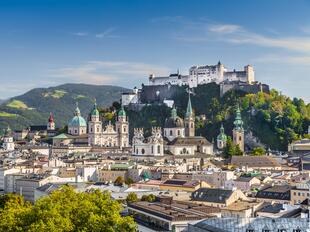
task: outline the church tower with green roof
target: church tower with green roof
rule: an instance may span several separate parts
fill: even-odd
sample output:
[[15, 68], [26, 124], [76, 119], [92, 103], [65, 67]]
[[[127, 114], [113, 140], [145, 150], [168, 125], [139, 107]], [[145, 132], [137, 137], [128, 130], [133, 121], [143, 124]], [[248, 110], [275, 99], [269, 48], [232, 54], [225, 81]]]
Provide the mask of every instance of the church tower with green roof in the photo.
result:
[[243, 121], [241, 115], [241, 113], [239, 105], [237, 107], [235, 120], [234, 121], [233, 137], [233, 141], [235, 145], [239, 145], [241, 151], [244, 151], [244, 136]]
[[226, 146], [227, 140], [227, 135], [225, 133], [224, 128], [222, 123], [220, 130], [220, 134], [217, 137], [217, 145], [218, 149], [222, 149]]
[[195, 116], [193, 111], [191, 102], [190, 93], [189, 94], [187, 108], [184, 122], [185, 124], [185, 136], [188, 137], [194, 137], [195, 135]]
[[118, 144], [121, 149], [129, 146], [129, 125], [127, 115], [123, 105], [122, 104], [121, 108], [118, 113], [117, 117], [116, 128], [118, 135]]
[[95, 102], [92, 111], [91, 109], [88, 125], [88, 144], [91, 145], [100, 145], [101, 143], [101, 139], [102, 127], [102, 123], [100, 119], [100, 115], [98, 110], [97, 108], [96, 99]]

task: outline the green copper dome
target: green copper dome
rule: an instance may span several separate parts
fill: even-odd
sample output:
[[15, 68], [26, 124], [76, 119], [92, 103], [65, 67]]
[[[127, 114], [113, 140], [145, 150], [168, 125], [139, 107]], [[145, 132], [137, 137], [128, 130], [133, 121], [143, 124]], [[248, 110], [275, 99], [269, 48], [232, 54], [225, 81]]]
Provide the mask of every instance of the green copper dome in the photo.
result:
[[243, 129], [243, 122], [241, 117], [241, 113], [240, 111], [239, 104], [236, 111], [236, 115], [234, 123], [234, 129]]
[[99, 118], [99, 111], [98, 111], [96, 102], [95, 100], [94, 106], [91, 112], [91, 116], [98, 116]]
[[165, 124], [165, 128], [180, 128], [184, 127], [184, 123], [182, 119], [177, 115], [177, 111], [175, 107], [173, 107], [173, 109], [171, 111], [171, 117], [166, 119]]
[[80, 111], [78, 107], [78, 105], [75, 110], [74, 116], [75, 115], [68, 124], [69, 127], [86, 127], [87, 125], [85, 119], [81, 116]]
[[122, 104], [121, 109], [118, 113], [118, 116], [121, 117], [126, 117], [126, 113]]
[[223, 141], [227, 141], [227, 135], [225, 134], [223, 124], [222, 124], [220, 129], [220, 133], [217, 137], [217, 140]]

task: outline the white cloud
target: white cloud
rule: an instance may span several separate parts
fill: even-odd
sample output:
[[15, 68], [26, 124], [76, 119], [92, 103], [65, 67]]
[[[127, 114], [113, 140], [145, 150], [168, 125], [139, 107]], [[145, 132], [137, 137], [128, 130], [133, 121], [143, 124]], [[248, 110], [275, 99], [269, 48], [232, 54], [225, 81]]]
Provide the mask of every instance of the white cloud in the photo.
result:
[[219, 24], [215, 25], [211, 25], [209, 28], [210, 31], [213, 32], [224, 34], [228, 34], [240, 31], [242, 30], [242, 27], [238, 25], [228, 24]]
[[95, 37], [98, 38], [118, 38], [119, 36], [112, 33], [115, 31], [115, 28], [109, 28], [104, 31], [100, 33], [95, 34]]
[[255, 62], [264, 63], [275, 63], [293, 65], [298, 65], [309, 66], [310, 62], [310, 56], [299, 56], [277, 55], [271, 54], [273, 55], [268, 55], [260, 57], [254, 59]]
[[74, 32], [76, 33], [72, 33], [76, 36], [80, 36], [81, 37], [86, 36], [89, 34], [86, 32]]
[[83, 64], [76, 66], [72, 66], [63, 68], [56, 70], [51, 70], [50, 76], [59, 79], [63, 82], [73, 82], [95, 84], [117, 84], [121, 81], [128, 79], [138, 79], [142, 81], [147, 79], [148, 75], [151, 73], [158, 75], [166, 75], [169, 73], [169, 69], [165, 67], [150, 64], [135, 62], [125, 62], [103, 61], [90, 61]]
[[256, 33], [251, 32], [242, 28], [241, 26], [235, 25], [220, 25], [222, 24], [215, 26], [214, 25], [209, 27], [209, 31], [215, 33], [215, 35], [219, 35], [221, 40], [224, 41], [237, 44], [249, 44], [256, 45], [264, 47], [268, 47], [279, 48], [300, 52], [310, 52], [310, 36], [289, 37], [273, 36], [273, 37]]

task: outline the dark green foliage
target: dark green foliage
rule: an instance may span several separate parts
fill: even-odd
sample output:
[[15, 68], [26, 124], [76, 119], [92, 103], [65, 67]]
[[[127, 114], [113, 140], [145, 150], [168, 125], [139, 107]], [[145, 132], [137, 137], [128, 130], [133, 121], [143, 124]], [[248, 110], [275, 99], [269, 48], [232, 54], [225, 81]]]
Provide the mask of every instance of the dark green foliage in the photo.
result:
[[266, 150], [264, 148], [260, 147], [257, 147], [253, 149], [251, 153], [253, 154], [251, 155], [257, 156], [261, 156], [266, 154]]
[[150, 195], [144, 195], [141, 197], [141, 201], [143, 201], [154, 202], [156, 198], [157, 197], [153, 194], [148, 194]]
[[127, 203], [131, 203], [136, 202], [138, 201], [138, 197], [136, 193], [132, 192], [130, 192], [127, 196], [126, 201]]
[[240, 148], [239, 145], [234, 145], [233, 141], [232, 141], [231, 137], [228, 137], [226, 145], [223, 151], [224, 156], [227, 158], [234, 156], [239, 156], [243, 155], [243, 153]]

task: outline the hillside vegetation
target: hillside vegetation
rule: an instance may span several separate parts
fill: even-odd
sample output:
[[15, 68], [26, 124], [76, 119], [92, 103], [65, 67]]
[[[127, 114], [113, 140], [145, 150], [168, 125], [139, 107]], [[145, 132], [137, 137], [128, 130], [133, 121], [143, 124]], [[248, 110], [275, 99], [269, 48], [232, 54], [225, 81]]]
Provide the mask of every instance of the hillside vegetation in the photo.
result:
[[121, 97], [121, 93], [127, 89], [115, 86], [101, 86], [81, 84], [67, 84], [48, 88], [36, 88], [22, 95], [10, 99], [4, 102], [0, 106], [0, 133], [2, 133], [4, 128], [6, 128], [8, 124], [14, 129], [21, 129], [29, 126], [30, 125], [46, 125], [50, 111], [54, 114], [55, 122], [57, 127], [61, 127], [65, 125], [72, 116], [77, 102], [83, 116], [86, 117], [93, 106], [95, 97], [99, 106], [110, 106], [115, 101], [119, 101]]
[[[310, 104], [306, 104], [302, 99], [291, 99], [287, 96], [281, 95], [274, 89], [268, 94], [264, 93], [252, 94], [248, 94], [238, 91], [230, 91], [220, 98], [218, 85], [212, 83], [205, 85], [201, 85], [194, 90], [195, 94], [191, 96], [193, 107], [197, 116], [202, 115], [206, 115], [206, 120], [197, 119], [196, 126], [196, 135], [206, 136], [209, 141], [215, 140], [222, 122], [224, 125], [226, 134], [232, 136], [233, 123], [236, 106], [239, 104], [242, 111], [242, 115], [246, 132], [251, 132], [264, 144], [272, 149], [286, 150], [289, 142], [306, 136], [307, 129], [310, 124]], [[145, 127], [148, 135], [152, 126], [159, 126], [163, 127], [165, 119], [170, 116], [170, 109], [163, 105], [153, 105], [144, 107], [140, 112], [129, 111], [129, 115], [132, 128], [137, 127]], [[173, 98], [175, 101], [179, 116], [184, 117], [188, 98], [188, 94], [185, 87], [179, 87], [179, 89]]]

